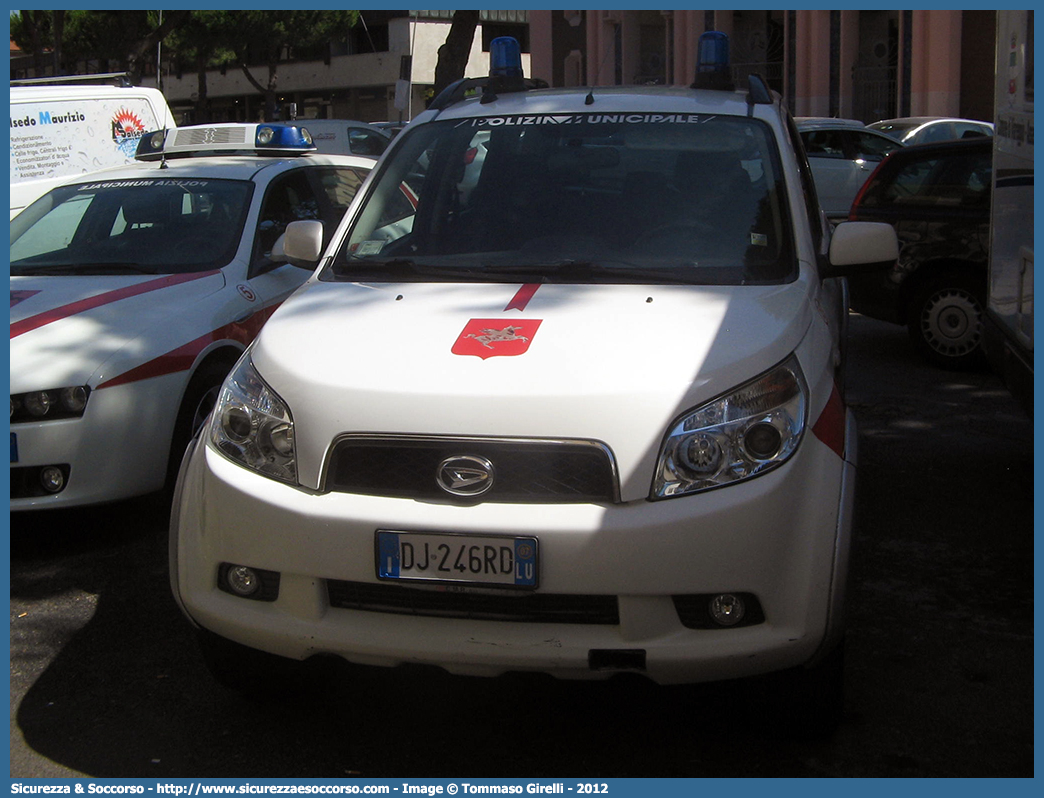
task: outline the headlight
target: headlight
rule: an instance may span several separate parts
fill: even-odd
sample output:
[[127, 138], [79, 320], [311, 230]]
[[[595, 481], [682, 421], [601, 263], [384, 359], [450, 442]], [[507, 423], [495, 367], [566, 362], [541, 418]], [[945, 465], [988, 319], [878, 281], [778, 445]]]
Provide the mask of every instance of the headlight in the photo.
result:
[[718, 487], [760, 475], [782, 464], [794, 453], [801, 439], [806, 422], [807, 388], [797, 360], [793, 356], [761, 376], [725, 395], [688, 413], [676, 422], [668, 434], [659, 458], [651, 498], [658, 499], [679, 496]]
[[86, 386], [73, 386], [63, 388], [30, 392], [10, 395], [10, 423], [18, 423], [60, 419], [78, 418], [83, 415], [90, 393], [90, 388]]
[[246, 357], [225, 380], [211, 419], [209, 434], [211, 443], [226, 456], [238, 463], [269, 477], [293, 484], [297, 482], [293, 421], [286, 405], [272, 389], [268, 387], [256, 372], [250, 359]]

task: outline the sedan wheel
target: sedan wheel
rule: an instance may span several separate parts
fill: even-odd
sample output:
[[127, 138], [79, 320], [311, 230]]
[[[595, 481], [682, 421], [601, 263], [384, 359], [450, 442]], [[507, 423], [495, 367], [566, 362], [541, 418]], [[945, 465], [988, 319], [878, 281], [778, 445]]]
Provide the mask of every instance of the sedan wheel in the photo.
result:
[[190, 442], [206, 420], [215, 404], [223, 381], [231, 366], [231, 361], [212, 361], [201, 366], [190, 382], [177, 417], [168, 462], [168, 487], [173, 487], [184, 453]]

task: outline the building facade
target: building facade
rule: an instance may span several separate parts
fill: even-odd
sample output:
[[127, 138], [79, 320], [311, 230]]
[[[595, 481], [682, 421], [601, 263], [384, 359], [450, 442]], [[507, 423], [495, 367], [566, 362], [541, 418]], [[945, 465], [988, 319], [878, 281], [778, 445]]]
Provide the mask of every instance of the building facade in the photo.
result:
[[[445, 42], [453, 11], [394, 11], [364, 10], [359, 21], [342, 40], [333, 42], [323, 60], [290, 57], [278, 66], [279, 113], [280, 119], [299, 118], [354, 119], [364, 121], [407, 121], [422, 110], [431, 97], [439, 46]], [[231, 68], [207, 71], [207, 111], [211, 121], [258, 121], [265, 110], [265, 102], [240, 69]], [[480, 11], [480, 21], [472, 45], [467, 75], [482, 75], [488, 72], [489, 42], [498, 35], [516, 36], [524, 45], [523, 61], [526, 74], [530, 74], [527, 11]], [[199, 79], [195, 73], [172, 70], [168, 64], [162, 77], [162, 88], [173, 110], [186, 123], [194, 123]], [[263, 69], [257, 68], [256, 75], [264, 75]]]
[[[497, 35], [512, 35], [521, 40], [525, 73], [558, 86], [647, 84], [688, 85], [694, 78], [698, 37], [707, 29], [729, 34], [734, 75], [741, 86], [749, 73], [758, 73], [783, 96], [794, 115], [856, 118], [866, 123], [897, 116], [940, 115], [992, 120], [996, 11], [950, 10], [740, 10], [499, 10], [481, 11], [466, 74], [474, 77], [488, 73], [489, 42]], [[362, 11], [362, 20], [320, 58], [288, 55], [278, 70], [279, 118], [348, 118], [366, 121], [408, 121], [430, 101], [439, 47], [445, 42], [453, 11]], [[238, 68], [207, 71], [205, 120], [199, 118], [199, 77], [167, 56], [158, 79], [154, 72], [147, 84], [159, 84], [182, 123], [201, 121], [255, 121], [265, 113], [265, 101]], [[21, 62], [12, 51], [12, 77], [33, 76], [15, 65]]]
[[533, 74], [557, 85], [608, 85], [638, 83], [688, 85], [694, 78], [698, 37], [707, 29], [729, 34], [733, 71], [739, 85], [749, 73], [759, 73], [783, 96], [794, 115], [857, 118], [867, 123], [896, 116], [932, 115], [992, 119], [992, 66], [995, 43], [995, 11], [905, 10], [831, 11], [598, 10], [594, 11], [529, 11]]

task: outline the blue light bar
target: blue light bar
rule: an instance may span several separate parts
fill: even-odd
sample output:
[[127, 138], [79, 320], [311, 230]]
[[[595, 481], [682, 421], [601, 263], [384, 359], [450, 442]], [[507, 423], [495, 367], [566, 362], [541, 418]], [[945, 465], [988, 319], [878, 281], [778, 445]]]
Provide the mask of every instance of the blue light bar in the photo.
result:
[[162, 154], [166, 136], [168, 131], [164, 129], [145, 133], [139, 140], [135, 156], [138, 160], [148, 160], [150, 156], [159, 158]]
[[315, 147], [311, 136], [306, 128], [290, 125], [264, 124], [257, 127], [255, 142], [256, 150], [298, 150], [313, 151]]
[[490, 43], [490, 77], [511, 78], [524, 78], [520, 45], [514, 37], [505, 36], [494, 38]]
[[700, 36], [698, 42], [696, 77], [692, 88], [701, 88], [733, 90], [730, 65], [729, 40], [727, 35], [719, 31], [707, 31]]
[[186, 157], [195, 155], [239, 153], [246, 152], [253, 154], [283, 156], [309, 153], [317, 150], [307, 129], [293, 124], [249, 124], [223, 123], [221, 124], [188, 126], [146, 133], [139, 141], [135, 157], [139, 160], [148, 161], [174, 157]]

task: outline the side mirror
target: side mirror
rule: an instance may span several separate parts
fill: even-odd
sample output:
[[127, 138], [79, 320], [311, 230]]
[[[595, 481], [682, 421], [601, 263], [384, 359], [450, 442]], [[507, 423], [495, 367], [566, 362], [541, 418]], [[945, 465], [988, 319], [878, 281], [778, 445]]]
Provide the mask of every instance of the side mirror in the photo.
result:
[[831, 239], [828, 258], [829, 262], [826, 277], [839, 277], [891, 268], [898, 258], [899, 250], [898, 240], [894, 229], [890, 224], [870, 222], [842, 222], [835, 227]]
[[308, 220], [291, 222], [272, 248], [272, 260], [282, 259], [299, 268], [311, 270], [315, 268], [322, 254], [323, 246], [323, 222]]

